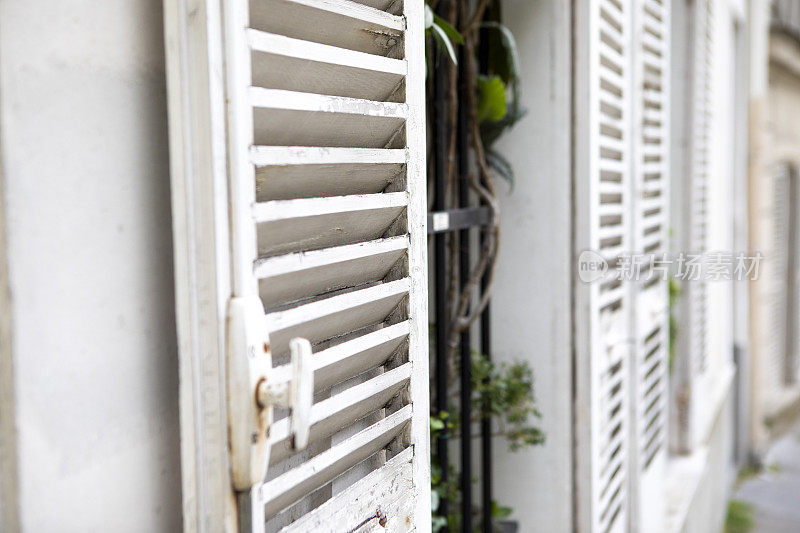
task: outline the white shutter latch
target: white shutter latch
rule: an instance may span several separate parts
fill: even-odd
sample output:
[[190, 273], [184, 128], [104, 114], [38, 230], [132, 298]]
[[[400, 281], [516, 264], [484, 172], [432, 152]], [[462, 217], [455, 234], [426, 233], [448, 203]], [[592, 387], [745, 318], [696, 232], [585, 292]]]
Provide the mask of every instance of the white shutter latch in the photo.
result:
[[291, 375], [273, 368], [269, 341], [262, 302], [257, 296], [234, 297], [229, 301], [228, 314], [227, 393], [232, 476], [235, 490], [246, 491], [264, 479], [269, 458], [269, 428], [273, 422], [273, 407], [285, 407], [291, 410], [291, 431], [294, 449], [304, 449], [308, 442], [310, 429], [310, 417], [314, 390], [310, 343], [307, 339], [295, 338], [290, 341], [291, 359]]
[[310, 415], [313, 402], [313, 371], [311, 359], [312, 352], [310, 342], [303, 338], [294, 338], [290, 341], [292, 381], [272, 384], [266, 379], [259, 382], [256, 393], [258, 403], [263, 409], [272, 406], [287, 407], [291, 409], [291, 425], [292, 445], [295, 450], [302, 450], [307, 446], [310, 432]]

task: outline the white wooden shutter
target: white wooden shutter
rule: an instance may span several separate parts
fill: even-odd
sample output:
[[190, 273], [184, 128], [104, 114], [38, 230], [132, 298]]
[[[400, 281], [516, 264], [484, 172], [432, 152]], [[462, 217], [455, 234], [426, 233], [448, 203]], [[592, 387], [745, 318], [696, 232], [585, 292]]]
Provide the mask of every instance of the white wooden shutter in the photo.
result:
[[664, 491], [664, 469], [667, 452], [667, 397], [669, 393], [668, 344], [669, 331], [667, 279], [658, 267], [648, 273], [650, 263], [665, 259], [668, 249], [669, 199], [669, 58], [670, 40], [669, 3], [656, 0], [637, 0], [634, 13], [634, 115], [633, 140], [634, 145], [633, 172], [633, 250], [646, 258], [640, 280], [631, 285], [633, 305], [632, 409], [631, 472], [634, 503], [632, 507], [632, 527], [634, 531], [653, 532], [662, 530], [665, 522]]
[[[380, 523], [394, 532], [428, 528], [429, 515], [423, 511], [429, 504], [427, 469], [427, 327], [425, 290], [424, 69], [421, 2], [389, 2], [366, 2], [307, 0], [251, 1], [251, 28], [245, 33], [251, 50], [254, 147], [249, 155], [256, 168], [254, 217], [257, 229], [258, 257], [255, 266], [274, 359], [280, 365], [293, 335], [309, 339], [315, 347], [314, 364], [317, 399], [311, 412], [311, 444], [305, 452], [292, 453], [287, 417], [276, 422], [270, 430], [271, 455], [266, 482], [254, 489], [254, 530], [264, 518], [269, 530], [307, 531], [369, 529]], [[281, 365], [275, 375], [287, 373]]]
[[[690, 113], [691, 129], [690, 144], [689, 207], [689, 231], [687, 252], [693, 254], [708, 254], [708, 240], [710, 149], [713, 120], [711, 96], [712, 92], [713, 32], [713, 0], [697, 0], [690, 15], [692, 27], [692, 55]], [[690, 442], [698, 442], [710, 416], [710, 407], [703, 396], [710, 389], [712, 376], [709, 370], [708, 335], [708, 318], [709, 298], [707, 282], [702, 279], [683, 283], [683, 297], [687, 299], [688, 309], [682, 329], [687, 338], [691, 386], [690, 423]]]
[[[264, 370], [266, 385], [292, 391], [299, 381], [290, 360], [290, 344], [295, 337], [311, 341], [314, 400], [308, 415], [309, 446], [297, 451], [294, 413], [276, 408], [266, 435], [270, 450], [265, 478], [239, 497], [239, 524], [244, 531], [368, 531], [380, 525], [392, 532], [430, 529], [430, 483], [429, 479], [426, 260], [423, 1], [419, 0], [223, 0], [222, 5], [224, 67], [232, 293], [234, 301], [257, 301], [263, 310], [257, 330], [264, 330], [269, 351], [237, 338], [236, 326], [229, 329], [229, 343], [247, 345], [245, 353], [229, 353], [228, 367], [247, 364], [242, 359], [272, 358], [272, 367]], [[253, 391], [229, 382], [228, 398], [252, 403]], [[232, 429], [230, 447], [250, 448], [249, 433], [243, 442]], [[211, 26], [215, 21], [213, 6], [206, 13], [190, 12]], [[223, 62], [211, 52], [211, 72], [222, 74]], [[191, 51], [196, 42], [182, 42], [180, 52]], [[264, 435], [252, 433], [252, 442], [260, 444]]]
[[[578, 54], [576, 68], [576, 174], [578, 251], [589, 249], [599, 252], [613, 268], [621, 254], [630, 250], [631, 132], [630, 101], [631, 7], [628, 1], [594, 0], [576, 4]], [[587, 531], [624, 531], [627, 526], [629, 510], [629, 478], [630, 324], [630, 293], [623, 281], [611, 280], [586, 284], [578, 281], [578, 304], [576, 319], [578, 456], [579, 529]]]
[[785, 218], [787, 227], [786, 244], [787, 253], [786, 262], [786, 308], [785, 331], [784, 384], [790, 386], [795, 385], [798, 381], [798, 357], [800, 357], [800, 295], [800, 203], [797, 171], [795, 166], [790, 163], [782, 163], [780, 172], [786, 183], [787, 213]]
[[789, 163], [781, 162], [773, 165], [771, 169], [771, 178], [773, 190], [773, 204], [771, 221], [772, 229], [772, 240], [768, 257], [769, 264], [768, 268], [770, 291], [769, 317], [770, 329], [769, 333], [770, 343], [764, 371], [765, 383], [776, 393], [797, 381], [798, 333], [798, 282], [798, 234], [797, 179], [793, 166]]
[[787, 335], [788, 331], [788, 310], [789, 296], [788, 291], [789, 255], [790, 246], [789, 239], [789, 230], [791, 206], [790, 185], [790, 167], [785, 164], [775, 164], [771, 170], [773, 191], [772, 230], [772, 238], [769, 269], [770, 275], [769, 335], [770, 343], [764, 369], [766, 386], [776, 394], [784, 387], [788, 377], [786, 372], [788, 351]]

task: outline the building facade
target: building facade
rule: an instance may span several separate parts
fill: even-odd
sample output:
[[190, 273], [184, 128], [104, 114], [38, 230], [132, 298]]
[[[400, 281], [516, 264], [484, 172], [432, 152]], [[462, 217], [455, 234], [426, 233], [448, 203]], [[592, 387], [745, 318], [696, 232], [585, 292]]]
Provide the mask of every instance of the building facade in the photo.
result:
[[[1, 321], [0, 326], [0, 531], [427, 531], [431, 529], [428, 324], [424, 4], [421, 0], [191, 0], [93, 3], [0, 2]], [[800, 399], [797, 377], [800, 222], [797, 179], [800, 166], [800, 9], [791, 2], [759, 0], [507, 0], [502, 21], [516, 38], [525, 117], [498, 145], [518, 172], [514, 188], [499, 187], [502, 241], [492, 300], [493, 359], [527, 362], [533, 370], [545, 444], [514, 453], [496, 439], [490, 477], [497, 502], [510, 506], [518, 531], [707, 532], [721, 530], [736, 473], [793, 423]], [[633, 253], [673, 259], [683, 253], [764, 255], [758, 280], [670, 281], [670, 277], [588, 282], [581, 277], [581, 256], [588, 251], [612, 270]]]

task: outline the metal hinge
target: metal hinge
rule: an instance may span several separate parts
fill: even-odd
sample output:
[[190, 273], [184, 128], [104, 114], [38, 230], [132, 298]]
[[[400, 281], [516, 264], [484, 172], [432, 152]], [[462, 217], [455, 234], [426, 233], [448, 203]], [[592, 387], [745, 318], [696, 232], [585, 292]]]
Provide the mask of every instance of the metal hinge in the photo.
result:
[[273, 421], [274, 407], [290, 408], [292, 446], [300, 451], [307, 445], [310, 431], [310, 416], [314, 390], [310, 343], [307, 339], [295, 338], [290, 341], [291, 363], [289, 372], [280, 372], [272, 368], [272, 357], [262, 303], [258, 296], [233, 298], [229, 301], [227, 331], [227, 395], [232, 478], [236, 491], [247, 491], [265, 478], [270, 453], [269, 429]]

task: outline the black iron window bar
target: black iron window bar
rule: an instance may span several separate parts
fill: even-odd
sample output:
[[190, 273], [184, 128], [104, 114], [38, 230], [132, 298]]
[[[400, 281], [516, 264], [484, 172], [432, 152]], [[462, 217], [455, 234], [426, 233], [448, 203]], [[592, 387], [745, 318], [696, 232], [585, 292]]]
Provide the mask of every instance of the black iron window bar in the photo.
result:
[[[470, 268], [470, 231], [490, 224], [489, 207], [472, 205], [468, 182], [470, 117], [466, 105], [459, 106], [457, 137], [458, 182], [456, 195], [458, 206], [448, 209], [445, 173], [447, 152], [447, 69], [441, 56], [434, 71], [434, 110], [433, 127], [434, 185], [435, 197], [432, 211], [428, 213], [428, 233], [433, 235], [434, 249], [435, 338], [434, 391], [436, 413], [449, 412], [448, 388], [449, 374], [447, 355], [448, 330], [452, 312], [447, 294], [449, 266], [447, 248], [447, 235], [458, 232], [458, 242], [451, 244], [458, 247], [459, 271], [461, 275], [459, 286], [464, 288]], [[460, 424], [462, 431], [460, 442], [460, 458], [461, 528], [463, 533], [473, 533], [472, 440], [471, 436], [472, 402], [471, 334], [469, 329], [461, 335], [459, 352]], [[480, 423], [481, 519], [482, 533], [492, 533], [492, 461], [491, 418], [482, 418]], [[485, 358], [491, 360], [491, 328], [490, 305], [487, 305], [480, 317], [480, 351]], [[447, 482], [449, 467], [448, 440], [445, 435], [438, 439], [435, 452], [440, 465], [443, 481]], [[464, 73], [465, 58], [461, 57], [458, 70], [458, 83], [459, 100], [464, 102], [469, 86]], [[481, 70], [485, 70], [486, 48], [483, 44], [479, 47]], [[440, 503], [439, 513], [448, 516], [451, 502], [445, 500]], [[481, 283], [481, 292], [485, 289], [486, 279]]]

